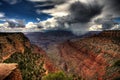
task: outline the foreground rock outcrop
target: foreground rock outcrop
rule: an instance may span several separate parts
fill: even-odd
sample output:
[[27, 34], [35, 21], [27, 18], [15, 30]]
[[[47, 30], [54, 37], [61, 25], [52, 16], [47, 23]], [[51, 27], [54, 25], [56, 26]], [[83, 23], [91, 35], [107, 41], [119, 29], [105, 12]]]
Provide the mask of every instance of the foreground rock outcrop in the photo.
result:
[[18, 65], [14, 63], [10, 64], [0, 63], [0, 80], [22, 80], [22, 76], [20, 70], [18, 69]]
[[[29, 39], [22, 33], [0, 33], [0, 63], [1, 61], [0, 68], [0, 80], [23, 80], [21, 79], [26, 80], [40, 80], [42, 76], [43, 76], [49, 73], [50, 72], [56, 72], [58, 70], [54, 65], [51, 60], [47, 56], [44, 50], [43, 50], [39, 47], [30, 43]], [[17, 63], [15, 64], [10, 64], [12, 63]]]
[[69, 73], [73, 73], [77, 75], [82, 77], [85, 80], [120, 80], [120, 35], [120, 31], [105, 31], [101, 33], [93, 36], [92, 37], [84, 38], [79, 40], [75, 40], [67, 41], [59, 45], [58, 47], [62, 62], [61, 63], [61, 68], [65, 71]]

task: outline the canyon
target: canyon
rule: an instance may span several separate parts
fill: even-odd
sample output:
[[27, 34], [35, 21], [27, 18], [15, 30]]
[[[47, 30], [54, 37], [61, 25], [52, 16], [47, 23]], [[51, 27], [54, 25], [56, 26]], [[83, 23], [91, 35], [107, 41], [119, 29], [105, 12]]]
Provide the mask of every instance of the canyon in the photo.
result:
[[[110, 31], [105, 31], [97, 33], [98, 34], [93, 34], [89, 36], [83, 37], [69, 37], [63, 41], [52, 44], [47, 46], [48, 49], [45, 48], [39, 44], [39, 45], [31, 43], [31, 41], [22, 33], [0, 33], [0, 59], [1, 63], [0, 66], [6, 64], [6, 65], [13, 64], [10, 62], [15, 62], [13, 63], [19, 67], [13, 67], [8, 71], [11, 72], [5, 76], [3, 80], [11, 75], [10, 73], [12, 73], [16, 70], [13, 69], [17, 69], [19, 72], [20, 77], [24, 76], [21, 70], [20, 63], [16, 63], [15, 58], [21, 61], [23, 61], [19, 57], [21, 58], [21, 56], [25, 58], [27, 59], [23, 59], [24, 60], [28, 59], [28, 61], [30, 61], [34, 63], [32, 57], [36, 58], [35, 59], [35, 63], [34, 66], [39, 65], [39, 64], [42, 65], [40, 69], [43, 71], [41, 75], [38, 76], [40, 77], [46, 75], [50, 73], [54, 73], [59, 71], [63, 71], [66, 73], [65, 74], [74, 76], [73, 80], [118, 80], [120, 79], [120, 31], [118, 30], [108, 30]], [[43, 38], [43, 36], [41, 35], [38, 40], [44, 39]], [[12, 77], [16, 76], [14, 75], [12, 74]], [[81, 77], [78, 79], [79, 78], [76, 79], [76, 77]], [[16, 80], [14, 79], [10, 78], [12, 79], [10, 80]], [[62, 33], [61, 37], [63, 35]], [[22, 80], [22, 78], [19, 79]], [[45, 35], [44, 38], [45, 40]], [[2, 67], [0, 70], [1, 71]], [[29, 58], [30, 56], [30, 60]], [[1, 78], [1, 74], [0, 76]]]

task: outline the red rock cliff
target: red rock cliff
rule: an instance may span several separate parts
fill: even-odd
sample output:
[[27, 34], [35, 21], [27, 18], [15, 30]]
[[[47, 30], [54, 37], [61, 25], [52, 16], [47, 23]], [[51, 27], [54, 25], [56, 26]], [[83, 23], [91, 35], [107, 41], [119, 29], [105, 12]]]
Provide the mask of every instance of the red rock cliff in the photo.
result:
[[65, 71], [71, 73], [73, 73], [82, 77], [83, 79], [88, 80], [120, 80], [120, 44], [119, 46], [120, 40], [120, 31], [105, 31], [95, 36], [78, 40], [76, 41], [67, 41], [64, 43], [60, 44], [59, 49], [61, 58], [63, 61], [61, 68], [64, 68]]
[[23, 33], [0, 33], [0, 54], [1, 60], [5, 60], [6, 59], [12, 54], [16, 52], [23, 53], [24, 53], [25, 48], [30, 48], [31, 47], [29, 39], [26, 37], [25, 37]]

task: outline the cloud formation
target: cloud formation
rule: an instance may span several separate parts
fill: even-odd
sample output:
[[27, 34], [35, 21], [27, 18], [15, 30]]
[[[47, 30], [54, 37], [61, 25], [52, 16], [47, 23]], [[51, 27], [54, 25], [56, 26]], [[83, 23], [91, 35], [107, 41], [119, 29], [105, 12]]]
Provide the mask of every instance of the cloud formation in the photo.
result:
[[2, 0], [8, 3], [9, 4], [13, 5], [22, 1], [23, 0]]
[[86, 0], [86, 2], [83, 0], [79, 1], [73, 0], [66, 0], [68, 1], [64, 0], [67, 1], [59, 5], [55, 5], [55, 8], [41, 11], [45, 13], [49, 13], [53, 16], [55, 16], [52, 19], [52, 20], [55, 19], [53, 20], [57, 22], [55, 24], [49, 21], [50, 19], [48, 21], [40, 22], [45, 24], [49, 23], [49, 27], [51, 26], [52, 28], [53, 24], [55, 28], [61, 29], [65, 29], [69, 30], [78, 35], [79, 34], [81, 34], [87, 32], [89, 27], [90, 27], [90, 23], [88, 23], [92, 20], [91, 19], [98, 15], [102, 12], [103, 7], [99, 4], [98, 3], [94, 4], [94, 1], [90, 3], [89, 4]]
[[5, 16], [5, 14], [0, 12], [0, 18], [6, 17]]
[[106, 11], [108, 9], [109, 10], [113, 13], [112, 14], [120, 15], [120, 0], [103, 0], [105, 8], [106, 8]]
[[[113, 21], [111, 20], [113, 17], [120, 16], [120, 4], [119, 6], [120, 2], [119, 0], [77, 0], [79, 1], [73, 0], [64, 0], [67, 1], [59, 5], [55, 5], [55, 7], [51, 9], [45, 10], [43, 10], [44, 13], [48, 13], [52, 15], [53, 16], [55, 17], [52, 19], [55, 19], [57, 25], [52, 24], [52, 21], [51, 24], [48, 26], [52, 25], [53, 27], [53, 25], [59, 28], [59, 29], [64, 27], [66, 30], [66, 26], [67, 24], [67, 29], [72, 31], [77, 34], [84, 32], [86, 32], [92, 29], [92, 30], [95, 29], [93, 30], [98, 30], [113, 29], [111, 28], [115, 25]], [[100, 19], [98, 18], [103, 18], [101, 19], [102, 23], [97, 23], [93, 21]], [[47, 22], [47, 21], [45, 22], [44, 20], [44, 24], [48, 23]], [[106, 16], [110, 17], [108, 18], [104, 17]], [[106, 20], [108, 19], [108, 21], [104, 21]], [[62, 13], [64, 14], [61, 14]], [[58, 15], [55, 15], [56, 14]], [[110, 15], [112, 16], [109, 16]]]
[[[13, 11], [20, 8], [15, 8], [14, 6], [18, 7], [17, 3], [21, 3], [19, 2], [23, 1], [22, 4], [23, 5], [25, 5], [24, 11], [23, 12], [19, 11], [15, 13], [17, 13], [23, 16], [23, 15], [33, 19], [34, 16], [37, 21], [36, 22], [30, 21], [21, 29], [19, 28], [21, 30], [25, 29], [27, 31], [31, 30], [33, 31], [37, 31], [41, 30], [41, 25], [42, 27], [42, 29], [60, 29], [69, 30], [78, 35], [86, 32], [90, 30], [100, 30], [109, 29], [113, 29], [117, 28], [113, 26], [117, 25], [111, 20], [112, 18], [120, 16], [120, 2], [119, 0], [0, 0], [5, 2], [9, 4], [10, 4], [10, 8], [12, 5], [13, 10], [12, 8]], [[41, 17], [43, 17], [47, 15], [42, 15], [40, 14], [44, 13], [48, 15], [52, 15], [46, 20], [42, 21]], [[7, 16], [3, 14], [5, 13], [0, 13], [0, 17], [2, 17]], [[16, 21], [18, 26], [18, 22], [16, 19], [15, 22], [13, 20], [12, 22], [10, 21], [9, 23], [16, 23]], [[6, 10], [8, 11], [9, 9], [7, 6]], [[17, 28], [16, 31], [19, 31]], [[28, 7], [32, 5], [32, 7]], [[26, 1], [27, 3], [27, 4], [25, 3]], [[21, 4], [18, 5], [21, 6]], [[1, 6], [4, 7], [6, 6]], [[22, 21], [21, 23], [23, 24]], [[14, 5], [15, 4], [17, 5]], [[28, 16], [29, 15], [31, 16]], [[109, 15], [111, 16], [108, 16]], [[105, 17], [106, 16], [108, 17]]]
[[[6, 22], [1, 24], [0, 25], [0, 32], [40, 32], [44, 30], [43, 28], [39, 26], [39, 24], [31, 22], [28, 22], [24, 27], [18, 26], [16, 26], [12, 21], [12, 23]], [[14, 27], [12, 26], [11, 28], [11, 25], [15, 25]]]
[[70, 10], [69, 8], [71, 16], [73, 16], [74, 20], [78, 22], [85, 23], [91, 21], [92, 18], [100, 14], [101, 14], [102, 10], [103, 7], [96, 2], [94, 2], [86, 4], [78, 1], [79, 2], [76, 2], [70, 5]]

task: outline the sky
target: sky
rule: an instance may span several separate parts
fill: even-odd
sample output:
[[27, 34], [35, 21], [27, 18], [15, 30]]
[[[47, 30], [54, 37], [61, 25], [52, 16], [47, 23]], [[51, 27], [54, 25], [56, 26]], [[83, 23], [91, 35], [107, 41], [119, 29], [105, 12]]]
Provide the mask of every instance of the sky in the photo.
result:
[[25, 0], [0, 0], [0, 7], [1, 17], [3, 14], [4, 17], [12, 19], [12, 18], [16, 19], [14, 18], [19, 19], [25, 19], [27, 23], [28, 22], [31, 22], [29, 21], [33, 22], [37, 22], [38, 21], [37, 18], [41, 18], [39, 19], [44, 20], [51, 17], [49, 14], [43, 13], [37, 13], [37, 9], [41, 9], [41, 10], [45, 8], [47, 9], [51, 7], [52, 7], [54, 6], [44, 7], [35, 7], [35, 5], [39, 4], [43, 5], [41, 4], [45, 4], [42, 2], [38, 3], [40, 2], [33, 2]]
[[83, 34], [89, 31], [95, 30], [103, 30], [119, 29], [120, 27], [119, 25], [120, 21], [120, 0], [0, 0], [0, 32], [37, 32], [45, 30], [54, 30], [58, 29], [69, 30], [78, 35]]

